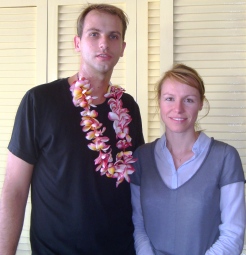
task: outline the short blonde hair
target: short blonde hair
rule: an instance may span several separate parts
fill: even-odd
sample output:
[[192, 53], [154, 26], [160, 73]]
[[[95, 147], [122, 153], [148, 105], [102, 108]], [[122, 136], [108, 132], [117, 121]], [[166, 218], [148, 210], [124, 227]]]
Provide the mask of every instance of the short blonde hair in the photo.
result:
[[123, 40], [124, 40], [127, 27], [128, 23], [129, 23], [128, 18], [125, 12], [121, 9], [113, 5], [107, 4], [88, 4], [88, 5], [82, 12], [79, 16], [77, 20], [77, 35], [81, 38], [83, 30], [85, 18], [88, 13], [94, 10], [101, 12], [107, 13], [113, 15], [115, 15], [119, 17], [122, 23], [122, 36]]

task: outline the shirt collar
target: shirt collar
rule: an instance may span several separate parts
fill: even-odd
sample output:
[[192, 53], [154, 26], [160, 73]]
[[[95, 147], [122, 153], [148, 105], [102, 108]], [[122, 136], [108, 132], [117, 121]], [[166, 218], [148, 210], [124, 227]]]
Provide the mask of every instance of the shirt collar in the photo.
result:
[[[195, 157], [199, 155], [203, 150], [209, 146], [211, 139], [205, 133], [201, 132], [200, 133], [197, 139], [192, 148], [193, 154], [194, 152]], [[164, 148], [166, 148], [166, 139], [165, 132], [160, 139], [158, 143], [162, 150], [164, 151]]]

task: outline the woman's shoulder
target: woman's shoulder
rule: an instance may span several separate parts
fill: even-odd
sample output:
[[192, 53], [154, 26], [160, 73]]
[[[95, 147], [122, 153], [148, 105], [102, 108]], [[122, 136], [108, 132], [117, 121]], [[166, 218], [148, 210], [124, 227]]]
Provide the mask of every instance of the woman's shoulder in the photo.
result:
[[214, 148], [214, 150], [222, 152], [226, 154], [230, 153], [234, 153], [238, 154], [238, 152], [236, 148], [234, 146], [220, 140], [214, 139], [212, 136], [211, 141], [211, 148]]
[[152, 151], [152, 149], [153, 151], [155, 147], [157, 142], [158, 142], [160, 138], [157, 138], [157, 139], [151, 142], [146, 143], [138, 147], [135, 153], [141, 153], [141, 154]]

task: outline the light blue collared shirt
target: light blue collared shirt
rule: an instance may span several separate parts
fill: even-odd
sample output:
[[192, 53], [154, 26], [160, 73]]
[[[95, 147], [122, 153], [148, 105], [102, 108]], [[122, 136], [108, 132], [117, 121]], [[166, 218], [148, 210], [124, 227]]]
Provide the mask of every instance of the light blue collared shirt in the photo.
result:
[[155, 158], [158, 169], [163, 180], [168, 187], [172, 189], [176, 189], [191, 178], [199, 168], [207, 153], [211, 140], [207, 135], [201, 132], [198, 138], [194, 144], [192, 150], [194, 154], [192, 158], [185, 162], [176, 170], [172, 156], [170, 152], [166, 146], [166, 136], [164, 135], [157, 141], [155, 149]]

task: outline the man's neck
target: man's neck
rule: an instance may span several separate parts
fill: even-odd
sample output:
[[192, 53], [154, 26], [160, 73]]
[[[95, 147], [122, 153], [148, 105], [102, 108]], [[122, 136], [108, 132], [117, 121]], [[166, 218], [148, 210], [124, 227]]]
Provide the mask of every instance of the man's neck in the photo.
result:
[[94, 97], [98, 97], [97, 98], [93, 100], [93, 104], [95, 104], [95, 105], [103, 103], [105, 101], [105, 97], [104, 96], [107, 92], [109, 84], [110, 81], [108, 77], [104, 76], [96, 77], [91, 77], [79, 75], [78, 73], [77, 73], [70, 77], [69, 77], [68, 81], [70, 85], [76, 81], [77, 81], [79, 76], [80, 80], [83, 77], [89, 80], [90, 84], [91, 84], [91, 88], [93, 88], [92, 94], [90, 94]]

